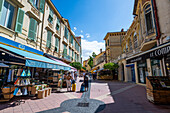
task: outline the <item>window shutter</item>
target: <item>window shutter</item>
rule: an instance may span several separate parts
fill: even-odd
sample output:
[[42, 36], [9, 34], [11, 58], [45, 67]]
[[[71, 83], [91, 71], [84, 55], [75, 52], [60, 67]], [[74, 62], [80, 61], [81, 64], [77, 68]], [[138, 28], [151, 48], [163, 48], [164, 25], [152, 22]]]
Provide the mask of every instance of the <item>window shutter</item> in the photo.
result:
[[33, 6], [33, 0], [29, 0], [29, 1]]
[[45, 0], [40, 0], [40, 12], [43, 13], [44, 13]]
[[15, 31], [19, 33], [22, 33], [22, 29], [24, 17], [25, 12], [19, 8], [18, 11], [16, 24]]
[[32, 18], [30, 18], [30, 22], [29, 31], [28, 38], [35, 41], [36, 39], [36, 35], [37, 25], [37, 21]]
[[0, 0], [0, 17], [1, 19], [1, 15], [3, 4], [4, 4], [4, 0]]
[[51, 42], [52, 32], [48, 31], [47, 34], [47, 47], [50, 48], [51, 48]]

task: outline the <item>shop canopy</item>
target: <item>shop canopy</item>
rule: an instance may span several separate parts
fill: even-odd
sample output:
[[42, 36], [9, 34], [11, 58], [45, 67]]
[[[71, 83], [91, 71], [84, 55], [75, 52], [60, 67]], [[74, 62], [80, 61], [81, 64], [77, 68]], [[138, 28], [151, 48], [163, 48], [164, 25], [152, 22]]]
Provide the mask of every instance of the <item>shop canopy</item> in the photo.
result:
[[63, 64], [66, 65], [71, 68], [71, 70], [77, 71], [77, 69], [67, 64], [56, 58], [55, 57], [45, 53], [44, 55], [48, 58], [52, 59], [53, 60]]
[[20, 55], [24, 57], [26, 61], [25, 64], [25, 66], [32, 67], [47, 68], [55, 69], [70, 70], [71, 68], [64, 64], [50, 59], [45, 57], [41, 55], [36, 54], [21, 50], [21, 49], [14, 48], [6, 45], [0, 44], [0, 47], [12, 52], [16, 54]]
[[0, 63], [0, 67], [9, 67], [9, 66], [3, 63]]

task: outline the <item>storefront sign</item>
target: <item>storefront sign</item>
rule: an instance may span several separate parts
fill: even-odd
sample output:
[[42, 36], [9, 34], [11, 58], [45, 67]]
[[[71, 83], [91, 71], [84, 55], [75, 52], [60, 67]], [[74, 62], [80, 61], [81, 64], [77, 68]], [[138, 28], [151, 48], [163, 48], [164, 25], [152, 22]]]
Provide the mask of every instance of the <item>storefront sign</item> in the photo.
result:
[[149, 50], [147, 53], [147, 50], [145, 54], [143, 54], [139, 55], [141, 56], [137, 56], [127, 60], [127, 64], [137, 62], [141, 60], [145, 60], [149, 58], [161, 58], [165, 55], [169, 54], [170, 52], [170, 45], [166, 46], [165, 46], [161, 48], [159, 48], [161, 46], [156, 47], [158, 48], [160, 49], [155, 49], [152, 51]]
[[43, 52], [40, 51], [27, 46], [22, 44], [8, 39], [1, 36], [0, 37], [0, 42], [6, 44], [8, 44], [12, 46], [18, 47], [18, 48], [32, 52], [42, 55], [43, 55]]

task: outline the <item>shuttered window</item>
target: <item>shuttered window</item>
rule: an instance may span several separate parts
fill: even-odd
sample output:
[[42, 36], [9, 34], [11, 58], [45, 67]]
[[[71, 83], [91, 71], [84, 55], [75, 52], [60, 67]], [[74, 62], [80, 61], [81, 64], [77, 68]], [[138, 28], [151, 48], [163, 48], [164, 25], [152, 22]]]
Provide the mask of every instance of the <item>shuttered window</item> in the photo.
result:
[[53, 22], [53, 12], [51, 8], [50, 8], [48, 20], [52, 25]]
[[67, 47], [64, 43], [64, 47], [63, 54], [66, 55], [67, 55]]
[[41, 0], [29, 0], [29, 1], [34, 7], [38, 9], [39, 7], [39, 1]]
[[59, 39], [57, 38], [55, 38], [55, 51], [58, 52], [59, 52]]
[[47, 32], [47, 46], [46, 44], [47, 48], [51, 48], [51, 42], [52, 32], [48, 31]]
[[57, 19], [56, 28], [58, 32], [60, 29], [60, 21], [58, 17], [57, 16]]
[[1, 25], [6, 27], [10, 29], [12, 29], [13, 20], [15, 8], [14, 6], [5, 0], [0, 0], [0, 23]]
[[71, 35], [71, 44], [73, 44], [73, 35]]
[[45, 0], [40, 0], [40, 12], [43, 13], [44, 13], [44, 10]]
[[65, 27], [65, 36], [68, 40], [68, 30], [66, 26]]
[[35, 41], [36, 41], [36, 36], [37, 32], [36, 34], [37, 28], [37, 21], [35, 19], [31, 18], [30, 19], [29, 31], [28, 38]]
[[15, 31], [19, 33], [22, 33], [22, 29], [24, 17], [25, 12], [19, 8], [18, 11], [16, 24]]

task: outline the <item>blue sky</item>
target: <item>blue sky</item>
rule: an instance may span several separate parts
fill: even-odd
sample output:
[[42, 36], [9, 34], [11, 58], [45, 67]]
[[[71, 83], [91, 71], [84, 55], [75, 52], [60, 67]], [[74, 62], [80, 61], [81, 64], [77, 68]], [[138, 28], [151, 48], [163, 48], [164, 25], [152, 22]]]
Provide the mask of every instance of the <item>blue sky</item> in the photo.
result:
[[104, 51], [104, 38], [108, 31], [109, 32], [115, 32], [120, 31], [123, 27], [126, 31], [127, 30], [131, 24], [133, 19], [133, 15], [132, 14], [133, 10], [134, 0], [52, 0], [54, 4], [60, 13], [64, 18], [68, 19], [72, 30], [78, 37], [78, 35], [82, 36], [82, 44], [83, 56], [83, 60], [88, 58], [88, 57], [93, 51], [97, 53], [98, 54], [101, 47]]

